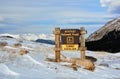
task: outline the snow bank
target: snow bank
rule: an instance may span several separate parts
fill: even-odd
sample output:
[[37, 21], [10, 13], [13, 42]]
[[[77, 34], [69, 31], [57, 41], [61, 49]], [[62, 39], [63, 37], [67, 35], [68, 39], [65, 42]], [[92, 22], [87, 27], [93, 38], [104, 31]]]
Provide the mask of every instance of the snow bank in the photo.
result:
[[16, 72], [15, 72], [10, 69], [4, 64], [0, 64], [0, 73], [4, 74], [9, 75], [19, 76], [20, 74]]

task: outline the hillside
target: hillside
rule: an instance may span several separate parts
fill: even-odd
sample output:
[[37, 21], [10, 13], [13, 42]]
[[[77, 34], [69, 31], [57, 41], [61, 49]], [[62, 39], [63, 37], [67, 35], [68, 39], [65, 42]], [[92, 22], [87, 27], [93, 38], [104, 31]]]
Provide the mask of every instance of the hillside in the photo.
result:
[[[86, 51], [86, 55], [89, 56], [91, 56], [98, 59], [96, 60], [98, 61], [94, 62], [94, 63], [96, 67], [94, 71], [89, 71], [79, 67], [77, 71], [75, 71], [70, 67], [71, 63], [65, 62], [63, 62], [59, 63], [46, 61], [46, 58], [54, 58], [54, 53], [53, 49], [54, 45], [47, 44], [43, 43], [39, 43], [31, 41], [18, 39], [14, 38], [11, 38], [3, 36], [1, 38], [0, 36], [0, 41], [1, 45], [0, 46], [0, 79], [89, 79], [119, 79], [120, 77], [119, 72], [120, 74], [120, 54], [112, 54], [105, 52], [98, 52]], [[80, 54], [79, 51], [63, 51], [60, 53], [64, 54], [69, 60], [72, 57], [80, 58]], [[25, 52], [20, 50], [25, 50], [26, 52], [27, 53], [22, 53]], [[48, 37], [51, 38], [53, 37]]]
[[111, 21], [110, 21], [101, 28], [92, 34], [87, 38], [86, 47], [87, 45], [88, 50], [95, 51], [105, 51], [109, 52], [114, 53], [120, 52], [120, 48], [119, 50], [120, 44], [120, 17], [115, 19]]
[[[107, 35], [109, 32], [114, 31], [116, 32], [120, 31], [120, 17], [119, 17], [115, 19], [110, 21], [107, 23], [101, 28], [90, 35], [87, 39], [87, 41], [92, 41], [99, 40], [103, 38], [103, 36]], [[110, 36], [110, 38], [111, 38], [111, 37]]]

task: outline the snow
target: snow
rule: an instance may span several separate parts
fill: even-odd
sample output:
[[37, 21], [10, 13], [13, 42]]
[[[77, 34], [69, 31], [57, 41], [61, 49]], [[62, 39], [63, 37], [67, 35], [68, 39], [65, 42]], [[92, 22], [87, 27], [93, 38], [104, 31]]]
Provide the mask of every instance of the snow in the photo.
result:
[[23, 40], [27, 40], [34, 41], [38, 39], [45, 39], [50, 40], [54, 40], [54, 35], [52, 34], [48, 35], [42, 34], [19, 34], [21, 35], [17, 34], [9, 34], [5, 33], [7, 34], [0, 34], [0, 36], [8, 36], [12, 37], [16, 39]]
[[0, 64], [0, 73], [2, 74], [13, 75], [18, 76], [19, 74], [11, 70], [4, 64]]
[[[0, 79], [120, 79], [120, 74], [119, 76], [120, 70], [119, 71], [120, 65], [120, 53], [113, 54], [105, 52], [100, 52], [86, 51], [86, 55], [89, 56], [91, 56], [97, 58], [97, 60], [95, 63], [96, 68], [95, 69], [93, 72], [82, 68], [78, 68], [78, 70], [76, 71], [69, 67], [71, 64], [72, 63], [64, 62], [57, 63], [55, 62], [50, 62], [45, 60], [47, 57], [52, 58], [54, 58], [54, 51], [53, 49], [54, 45], [44, 44], [34, 42], [23, 39], [21, 43], [18, 39], [10, 38], [5, 38], [0, 37], [0, 42], [3, 41], [4, 38], [7, 43], [8, 43], [8, 45], [4, 47], [0, 47]], [[77, 57], [76, 58], [80, 57], [80, 52], [78, 51], [62, 51], [60, 52], [68, 58], [66, 59], [69, 59], [73, 57]], [[29, 53], [24, 55], [19, 55], [19, 50], [21, 49], [23, 48], [29, 51]], [[13, 47], [14, 44], [18, 42], [22, 44], [22, 46], [20, 47]], [[45, 36], [43, 37], [46, 39], [48, 38], [47, 34], [46, 36], [42, 35], [41, 37]], [[107, 66], [105, 65], [99, 65], [102, 64], [107, 64]], [[54, 38], [50, 36], [49, 38]], [[11, 52], [14, 51], [15, 53]]]
[[36, 64], [40, 64], [38, 65], [45, 66], [43, 64], [37, 61], [30, 56], [29, 55], [25, 55], [27, 59], [28, 57], [29, 61], [30, 59], [32, 63], [33, 62]]

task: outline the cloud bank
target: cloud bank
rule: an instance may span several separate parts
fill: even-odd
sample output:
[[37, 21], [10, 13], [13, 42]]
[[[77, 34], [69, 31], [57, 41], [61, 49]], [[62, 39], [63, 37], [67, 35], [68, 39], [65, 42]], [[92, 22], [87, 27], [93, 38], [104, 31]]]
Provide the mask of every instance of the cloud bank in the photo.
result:
[[120, 14], [120, 0], [100, 0], [102, 8], [103, 7], [107, 7], [109, 12], [114, 13]]

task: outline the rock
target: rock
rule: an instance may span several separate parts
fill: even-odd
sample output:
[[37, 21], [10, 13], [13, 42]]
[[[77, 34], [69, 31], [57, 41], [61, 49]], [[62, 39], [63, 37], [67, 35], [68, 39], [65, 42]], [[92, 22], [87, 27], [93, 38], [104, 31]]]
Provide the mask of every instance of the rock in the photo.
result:
[[103, 64], [99, 64], [99, 66], [103, 66], [108, 67], [110, 66], [106, 63], [101, 63]]
[[20, 55], [23, 55], [28, 53], [30, 52], [24, 49], [21, 49], [19, 52]]
[[120, 70], [120, 68], [115, 68], [116, 70]]
[[22, 46], [22, 44], [21, 43], [18, 43], [14, 44], [14, 48], [15, 46], [17, 48]]
[[73, 67], [73, 69], [76, 69], [76, 66], [83, 67], [85, 69], [92, 71], [94, 71], [95, 67], [94, 63], [90, 60], [86, 59], [83, 61], [79, 58], [71, 58], [69, 62], [72, 63]]
[[0, 42], [0, 47], [3, 47], [8, 45], [8, 43], [6, 42]]
[[88, 70], [93, 71], [94, 71], [95, 67], [95, 66], [92, 61], [85, 59], [87, 60], [81, 61], [83, 60], [78, 60], [76, 61], [76, 65], [80, 66]]
[[77, 60], [80, 60], [80, 58], [70, 58], [69, 62], [73, 64], [75, 64]]
[[91, 56], [86, 56], [87, 61], [88, 60], [92, 60], [90, 61], [95, 62], [97, 61], [97, 59]]
[[71, 67], [73, 68], [73, 70], [77, 71], [77, 65], [73, 63]]

